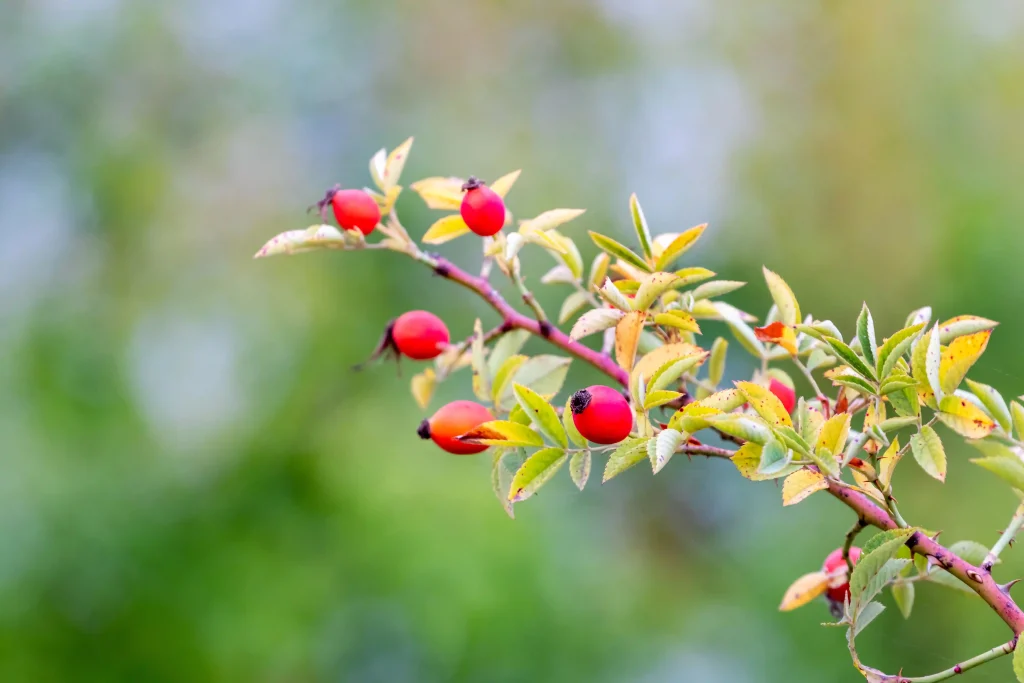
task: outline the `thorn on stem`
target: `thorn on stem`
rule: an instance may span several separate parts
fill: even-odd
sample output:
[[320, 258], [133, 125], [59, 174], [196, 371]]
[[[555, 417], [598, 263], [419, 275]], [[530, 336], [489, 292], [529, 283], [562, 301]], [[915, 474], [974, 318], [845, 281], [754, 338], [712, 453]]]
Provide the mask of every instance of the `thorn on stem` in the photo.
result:
[[553, 327], [548, 321], [544, 320], [539, 322], [539, 330], [542, 337], [546, 339], [550, 337], [553, 332]]
[[965, 572], [969, 578], [977, 583], [983, 583], [983, 578], [975, 571], [972, 569]]

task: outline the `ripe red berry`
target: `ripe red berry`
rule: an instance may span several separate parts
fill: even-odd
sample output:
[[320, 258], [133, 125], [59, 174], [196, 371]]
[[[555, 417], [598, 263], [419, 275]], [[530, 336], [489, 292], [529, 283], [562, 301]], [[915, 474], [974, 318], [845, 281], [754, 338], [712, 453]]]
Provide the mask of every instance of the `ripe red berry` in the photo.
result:
[[458, 442], [457, 437], [463, 435], [479, 425], [494, 420], [492, 413], [483, 405], [467, 400], [457, 400], [442, 407], [430, 418], [421, 423], [417, 432], [421, 438], [433, 440], [438, 447], [452, 454], [461, 455], [475, 454], [486, 450], [489, 446]]
[[482, 236], [492, 236], [501, 230], [505, 223], [506, 211], [502, 197], [493, 190], [487, 187], [483, 182], [472, 177], [462, 186], [465, 192], [460, 208], [460, 214], [467, 226], [476, 234]]
[[782, 403], [788, 413], [792, 413], [796, 405], [796, 397], [794, 388], [787, 385], [778, 379], [773, 377], [770, 382], [769, 389]]
[[624, 396], [616, 390], [606, 386], [596, 385], [579, 391], [572, 395], [570, 405], [573, 415], [573, 422], [582, 436], [592, 442], [600, 444], [615, 444], [625, 439], [629, 434], [633, 425], [633, 412]]
[[390, 331], [391, 340], [398, 352], [414, 360], [428, 360], [437, 357], [449, 343], [450, 337], [447, 327], [439, 317], [427, 311], [416, 310], [404, 313], [392, 323]]
[[[828, 599], [836, 603], [843, 603], [850, 592], [848, 569], [843, 554], [843, 548], [838, 548], [828, 555], [823, 566], [823, 571], [831, 577], [826, 594]], [[852, 564], [856, 565], [860, 558], [862, 552], [859, 547], [851, 547], [849, 555]]]
[[381, 220], [381, 213], [380, 208], [374, 198], [364, 191], [356, 189], [333, 189], [328, 191], [323, 201], [319, 203], [322, 213], [325, 212], [327, 203], [331, 204], [336, 219], [340, 227], [346, 230], [359, 230], [364, 236], [370, 234]]

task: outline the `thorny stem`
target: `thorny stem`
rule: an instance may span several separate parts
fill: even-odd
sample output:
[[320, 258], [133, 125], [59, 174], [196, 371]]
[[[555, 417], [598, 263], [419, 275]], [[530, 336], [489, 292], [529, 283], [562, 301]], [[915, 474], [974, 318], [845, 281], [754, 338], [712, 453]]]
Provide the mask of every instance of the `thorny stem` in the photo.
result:
[[976, 667], [1012, 653], [1017, 646], [1018, 636], [1009, 641], [941, 672], [926, 676], [909, 678], [901, 675], [884, 675], [875, 679], [881, 683], [935, 683], [952, 678]]
[[853, 569], [853, 564], [850, 557], [850, 552], [857, 535], [868, 526], [868, 522], [859, 516], [857, 520], [846, 534], [843, 547], [843, 558], [847, 565], [848, 572], [852, 573]]
[[482, 298], [503, 317], [503, 326], [508, 331], [514, 329], [522, 329], [542, 338], [575, 357], [593, 366], [623, 386], [628, 386], [629, 374], [617, 365], [610, 357], [571, 339], [564, 333], [546, 321], [535, 320], [515, 310], [497, 291], [491, 284], [482, 278], [473, 276], [442, 257], [428, 254], [416, 250], [406, 252], [414, 259], [429, 266], [437, 275], [457, 283], [474, 292]]
[[993, 567], [1002, 552], [1007, 547], [1012, 544], [1015, 537], [1024, 524], [1024, 502], [1017, 509], [1010, 523], [986, 557], [981, 566], [982, 570], [991, 573]]
[[[877, 672], [877, 680], [887, 683], [933, 683], [944, 680], [1009, 653], [1016, 648], [1018, 635], [1024, 631], [1024, 613], [1009, 595], [1009, 587], [996, 584], [989, 571], [972, 565], [920, 531], [915, 531], [905, 543], [912, 552], [926, 557], [958, 579], [981, 597], [1013, 631], [1015, 637], [1006, 643], [940, 673], [920, 678], [906, 678], [901, 675], [889, 676]], [[549, 323], [541, 311], [536, 321], [516, 311], [484, 278], [471, 275], [440, 256], [427, 255], [414, 247], [406, 251], [412, 258], [429, 266], [437, 274], [475, 292], [502, 316], [501, 330], [522, 329], [541, 337], [575, 357], [590, 364], [624, 387], [628, 387], [629, 375], [608, 356], [593, 350], [573, 340]], [[857, 513], [859, 522], [885, 530], [895, 529], [905, 524], [894, 506], [887, 512], [863, 493], [834, 479], [829, 479], [827, 492]], [[679, 452], [729, 460], [734, 452], [721, 448], [685, 445]], [[1012, 537], [1008, 530], [992, 550], [998, 555]], [[1024, 524], [1024, 513], [1019, 509], [1010, 525], [1019, 528]], [[521, 292], [526, 289], [520, 282], [516, 282]], [[733, 438], [734, 443], [742, 444], [744, 440]]]

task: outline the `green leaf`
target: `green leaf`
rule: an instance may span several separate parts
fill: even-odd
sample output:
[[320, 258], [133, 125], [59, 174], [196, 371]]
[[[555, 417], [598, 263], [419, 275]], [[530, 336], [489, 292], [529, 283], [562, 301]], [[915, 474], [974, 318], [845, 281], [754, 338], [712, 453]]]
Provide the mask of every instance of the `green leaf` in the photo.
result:
[[554, 476], [567, 459], [564, 449], [552, 447], [537, 451], [526, 460], [513, 477], [509, 492], [509, 500], [514, 503], [528, 499], [542, 486]]
[[776, 474], [786, 468], [790, 463], [789, 452], [776, 440], [770, 437], [762, 448], [760, 463], [757, 470], [760, 475], [769, 476]]
[[779, 310], [780, 319], [785, 325], [793, 326], [802, 322], [800, 308], [796, 298], [789, 286], [779, 275], [764, 267], [763, 272], [772, 297]]
[[501, 397], [505, 394], [514, 375], [527, 360], [527, 356], [523, 355], [515, 355], [506, 359], [494, 376], [492, 391], [492, 399], [496, 407], [500, 410], [501, 404]]
[[570, 459], [569, 469], [572, 480], [579, 490], [583, 490], [590, 474], [592, 457], [589, 450], [575, 452]]
[[858, 355], [847, 345], [838, 339], [831, 337], [824, 337], [824, 341], [829, 345], [840, 360], [866, 379], [873, 381], [876, 379], [874, 372], [865, 362], [862, 358]]
[[826, 354], [824, 350], [820, 348], [814, 348], [811, 352], [805, 364], [809, 372], [821, 367], [826, 367], [835, 363], [835, 358]]
[[655, 390], [645, 395], [643, 405], [645, 411], [649, 411], [654, 408], [671, 402], [680, 398], [684, 395], [680, 392], [665, 390]]
[[656, 474], [661, 471], [672, 457], [684, 439], [684, 435], [679, 431], [672, 429], [665, 429], [656, 437], [655, 444], [655, 457], [652, 463], [653, 472]]
[[572, 272], [565, 264], [558, 264], [552, 268], [540, 278], [541, 284], [572, 284], [576, 281]]
[[577, 446], [585, 449], [588, 445], [587, 440], [582, 437], [577, 428], [573, 419], [573, 415], [571, 409], [571, 396], [566, 401], [563, 411], [562, 418], [563, 426], [571, 442]]
[[940, 380], [941, 348], [939, 341], [939, 335], [936, 327], [932, 331], [929, 337], [924, 359], [925, 365], [925, 371], [929, 386], [934, 394], [936, 402], [941, 401], [945, 394], [942, 388]]
[[935, 479], [944, 482], [946, 475], [946, 458], [941, 440], [936, 432], [928, 425], [922, 427], [921, 431], [911, 437], [911, 449], [915, 458], [924, 471]]
[[[570, 358], [542, 354], [530, 358], [521, 365], [514, 378], [516, 382], [532, 389], [543, 397], [552, 397], [560, 391], [566, 377], [571, 362]], [[513, 399], [511, 386], [503, 397], [503, 401]]]
[[878, 426], [886, 433], [897, 431], [900, 429], [917, 424], [917, 420], [915, 417], [907, 416], [905, 417], [896, 417], [887, 419], [880, 422]]
[[720, 415], [710, 415], [705, 418], [713, 427], [725, 433], [745, 440], [764, 445], [773, 438], [771, 431], [761, 418], [731, 414], [722, 414]]
[[678, 279], [673, 273], [655, 272], [646, 277], [642, 282], [634, 298], [633, 307], [636, 310], [647, 310], [660, 296], [674, 287]]
[[1017, 647], [1014, 652], [1013, 659], [1013, 671], [1019, 683], [1024, 683], [1024, 647]]
[[924, 327], [924, 323], [900, 330], [884, 342], [877, 355], [878, 377], [883, 378], [888, 377], [900, 357], [909, 349], [915, 338]]
[[765, 354], [765, 348], [757, 338], [753, 330], [744, 320], [739, 310], [724, 302], [714, 302], [715, 309], [721, 318], [726, 322], [741, 345], [757, 358], [762, 358]]
[[990, 457], [971, 459], [971, 462], [980, 466], [995, 474], [1015, 488], [1024, 491], [1024, 464], [1015, 456], [1011, 457]]
[[599, 296], [616, 308], [627, 312], [632, 311], [632, 304], [623, 292], [618, 285], [631, 281], [625, 281], [613, 282], [610, 278], [606, 278], [605, 282], [598, 291]]
[[915, 587], [913, 583], [907, 582], [897, 582], [892, 585], [891, 589], [893, 597], [901, 613], [905, 619], [909, 619], [912, 611], [915, 597]]
[[959, 556], [971, 565], [980, 566], [984, 561], [989, 551], [987, 547], [977, 542], [968, 540], [956, 542], [949, 546], [949, 550]]
[[815, 321], [810, 324], [796, 324], [797, 331], [804, 333], [820, 341], [824, 342], [826, 337], [830, 337], [842, 341], [843, 337], [837, 327], [830, 321]]
[[624, 311], [610, 308], [598, 308], [586, 312], [574, 324], [569, 334], [570, 339], [577, 340], [603, 330], [615, 327], [622, 318], [626, 315]]
[[680, 358], [675, 358], [663, 364], [652, 376], [647, 386], [647, 392], [651, 393], [665, 388], [678, 380], [682, 375], [702, 362], [707, 356], [707, 352], [698, 349], [688, 355]]
[[903, 567], [893, 571], [892, 567], [885, 569], [887, 565], [915, 531], [914, 529], [897, 529], [881, 533], [884, 537], [875, 545], [869, 544], [865, 546], [860, 559], [853, 569], [850, 579], [851, 604], [866, 604], [884, 587], [885, 577], [894, 578]]
[[666, 270], [671, 264], [696, 243], [708, 225], [704, 224], [689, 229], [677, 236], [663, 251], [658, 258], [655, 267], [656, 270]]
[[708, 380], [713, 386], [717, 386], [721, 381], [724, 374], [728, 344], [724, 337], [720, 337], [715, 339], [710, 351], [709, 370], [709, 375]]
[[511, 475], [504, 466], [502, 461], [507, 452], [503, 449], [497, 449], [494, 454], [492, 462], [492, 488], [500, 504], [510, 518], [514, 519], [514, 512], [513, 507], [508, 499], [507, 494], [508, 489], [511, 484]]
[[878, 602], [872, 601], [862, 607], [857, 617], [853, 631], [853, 636], [856, 637], [885, 610], [885, 606]]
[[601, 249], [609, 254], [622, 260], [646, 272], [652, 272], [651, 268], [644, 259], [620, 243], [608, 237], [590, 230], [589, 234], [594, 243]]
[[605, 280], [610, 260], [608, 254], [604, 252], [600, 252], [595, 258], [592, 264], [587, 288], [591, 290], [595, 289]]
[[634, 192], [630, 197], [630, 209], [635, 229], [643, 252], [647, 259], [651, 259], [653, 255], [651, 234], [638, 199]]
[[581, 291], [576, 291], [571, 294], [564, 300], [559, 312], [558, 323], [563, 325], [574, 316], [585, 306], [589, 304], [589, 293]]
[[563, 224], [575, 219], [584, 213], [585, 209], [569, 209], [561, 208], [546, 211], [534, 218], [522, 222], [520, 229], [526, 228], [527, 230], [546, 231], [558, 227]]
[[775, 427], [775, 431], [787, 447], [803, 455], [808, 455], [812, 452], [810, 446], [807, 442], [793, 427], [787, 426]]
[[496, 376], [498, 370], [510, 356], [517, 355], [531, 335], [528, 331], [517, 329], [504, 334], [495, 342], [488, 360], [488, 367], [492, 376]]
[[866, 542], [862, 548], [862, 555], [867, 555], [881, 547], [886, 545], [897, 539], [903, 539], [903, 543], [897, 544], [892, 556], [894, 557], [900, 546], [904, 544], [914, 530], [915, 529], [893, 529], [876, 533]]
[[483, 445], [494, 445], [506, 447], [531, 446], [543, 446], [543, 441], [542, 437], [527, 426], [510, 421], [503, 421], [497, 420], [481, 424], [460, 437], [459, 440]]
[[491, 396], [490, 387], [491, 379], [484, 353], [484, 346], [482, 325], [480, 320], [476, 319], [474, 326], [474, 337], [471, 346], [471, 357], [473, 372], [473, 385], [474, 393], [482, 400], [488, 400]]
[[880, 387], [879, 394], [885, 396], [904, 389], [918, 386], [918, 382], [908, 375], [900, 374], [894, 374], [887, 377], [882, 383]]
[[564, 428], [554, 408], [543, 398], [531, 389], [519, 384], [514, 384], [513, 390], [519, 405], [539, 430], [556, 444], [564, 449], [568, 447], [568, 439]]
[[1016, 401], [1012, 401], [1010, 406], [1014, 428], [1016, 435], [1019, 440], [1024, 439], [1024, 407]]
[[691, 292], [695, 302], [704, 299], [710, 299], [719, 297], [737, 290], [745, 285], [745, 282], [722, 280], [715, 280], [701, 284]]
[[874, 386], [860, 376], [851, 372], [848, 374], [841, 374], [835, 375], [832, 379], [833, 384], [840, 386], [847, 387], [868, 396], [874, 395], [875, 391]]
[[647, 439], [639, 438], [630, 438], [623, 442], [611, 455], [608, 460], [603, 474], [602, 483], [607, 482], [647, 458]]
[[676, 283], [675, 287], [684, 287], [701, 282], [715, 276], [716, 273], [705, 268], [701, 267], [690, 267], [679, 270], [674, 273], [679, 279]]
[[973, 394], [979, 398], [990, 414], [1007, 434], [1011, 433], [1012, 427], [1012, 420], [1009, 408], [1000, 393], [992, 387], [966, 378], [967, 384]]
[[955, 338], [993, 329], [999, 324], [997, 322], [976, 316], [968, 315], [962, 315], [950, 319], [938, 325], [940, 336], [939, 334], [941, 344], [948, 344]]
[[876, 355], [877, 345], [873, 319], [865, 301], [862, 305], [861, 312], [857, 320], [857, 335], [861, 345], [861, 349], [868, 363], [872, 365], [876, 364]]

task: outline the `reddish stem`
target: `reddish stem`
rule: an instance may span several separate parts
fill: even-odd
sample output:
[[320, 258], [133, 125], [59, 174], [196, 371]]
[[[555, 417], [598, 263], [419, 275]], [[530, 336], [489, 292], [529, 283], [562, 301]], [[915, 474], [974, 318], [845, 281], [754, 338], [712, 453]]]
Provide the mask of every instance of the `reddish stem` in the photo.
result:
[[545, 321], [538, 321], [515, 310], [487, 280], [468, 273], [442, 257], [431, 256], [431, 263], [436, 273], [477, 293], [501, 315], [506, 329], [522, 329], [541, 337], [575, 357], [593, 366], [624, 386], [628, 386], [629, 374], [616, 364], [612, 358], [571, 339], [556, 327]]

